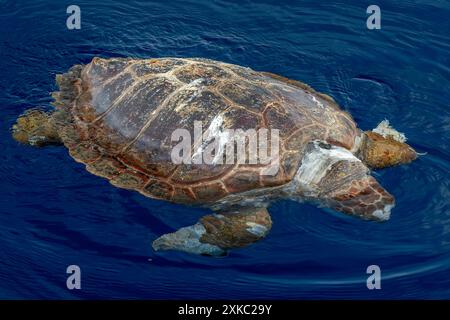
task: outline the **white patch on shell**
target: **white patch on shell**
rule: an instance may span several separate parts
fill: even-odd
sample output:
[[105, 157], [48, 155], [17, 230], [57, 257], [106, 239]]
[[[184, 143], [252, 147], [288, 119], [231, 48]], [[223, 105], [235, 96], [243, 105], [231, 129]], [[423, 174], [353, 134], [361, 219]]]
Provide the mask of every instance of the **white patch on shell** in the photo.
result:
[[215, 139], [217, 144], [216, 145], [217, 147], [214, 158], [212, 161], [213, 164], [217, 164], [222, 158], [224, 151], [225, 146], [228, 144], [233, 137], [232, 133], [222, 128], [224, 120], [223, 115], [219, 114], [212, 120], [208, 128], [203, 135], [203, 141], [193, 154], [192, 159], [200, 157], [204, 150], [206, 146], [210, 143]]
[[232, 137], [232, 135], [230, 132], [226, 131], [221, 131], [219, 135], [215, 138], [218, 139], [218, 148], [217, 148], [215, 156], [213, 160], [213, 164], [216, 164], [222, 159], [224, 151], [225, 151], [225, 147], [229, 142]]
[[348, 150], [344, 148], [336, 146], [329, 146], [329, 148], [322, 148], [319, 142], [315, 140], [313, 149], [304, 155], [302, 162], [290, 187], [294, 189], [292, 191], [295, 195], [297, 187], [306, 194], [313, 196], [316, 194], [316, 186], [326, 174], [333, 164], [339, 161], [345, 160], [349, 161], [360, 162], [361, 160], [356, 157]]
[[315, 104], [321, 108], [325, 108], [324, 107], [323, 103], [322, 103], [318, 100], [317, 99], [315, 96], [310, 94], [311, 95], [309, 95], [312, 100]]
[[192, 95], [185, 101], [179, 104], [175, 109], [176, 112], [178, 112], [182, 109], [186, 107], [193, 99], [200, 95], [203, 90], [203, 88], [202, 84], [205, 80], [203, 78], [199, 78], [190, 82], [184, 89], [186, 91], [193, 91]]
[[390, 124], [388, 120], [384, 120], [379, 123], [377, 127], [371, 131], [379, 134], [386, 138], [391, 137], [395, 140], [404, 143], [407, 139], [404, 133], [399, 132], [393, 128]]
[[221, 131], [221, 128], [223, 123], [223, 119], [222, 115], [219, 114], [212, 120], [208, 128], [205, 133], [204, 133], [202, 138], [202, 142], [200, 145], [192, 155], [192, 159], [197, 158], [195, 157], [200, 157], [203, 152], [206, 145], [214, 139], [214, 137], [218, 136]]
[[362, 139], [362, 135], [360, 134], [358, 134], [355, 138], [353, 146], [351, 150], [349, 150], [353, 153], [356, 153], [359, 149], [361, 145]]

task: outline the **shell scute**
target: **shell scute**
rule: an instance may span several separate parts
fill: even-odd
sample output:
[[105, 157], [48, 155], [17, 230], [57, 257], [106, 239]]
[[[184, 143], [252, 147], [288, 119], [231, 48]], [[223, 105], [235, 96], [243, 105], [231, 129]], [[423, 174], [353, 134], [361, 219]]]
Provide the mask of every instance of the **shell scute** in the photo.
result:
[[[90, 96], [86, 97], [86, 99], [95, 111], [95, 115], [99, 116], [108, 110], [124, 91], [126, 91], [136, 80], [131, 73], [120, 73], [116, 78], [100, 84], [96, 86], [93, 84], [99, 81], [95, 78], [90, 77], [84, 79], [93, 83], [89, 87], [89, 92]], [[79, 111], [80, 116], [85, 113], [85, 109]]]
[[190, 83], [198, 79], [202, 79], [208, 85], [214, 85], [220, 82], [230, 78], [230, 75], [221, 68], [217, 66], [209, 64], [192, 64], [179, 69], [174, 72], [174, 76], [179, 80], [185, 83]]
[[206, 203], [211, 203], [216, 201], [222, 198], [228, 194], [229, 192], [225, 188], [222, 182], [215, 182], [207, 184], [203, 184], [192, 187], [193, 192], [196, 196], [197, 200]]
[[166, 182], [156, 179], [151, 179], [147, 184], [142, 190], [141, 192], [145, 195], [156, 198], [160, 199], [169, 200], [172, 198], [173, 190], [174, 192], [174, 187], [170, 184]]
[[274, 93], [263, 87], [255, 84], [244, 81], [234, 81], [227, 83], [220, 87], [220, 92], [227, 98], [235, 104], [248, 109], [255, 112], [262, 112], [269, 103], [277, 101], [278, 97]]
[[118, 175], [124, 170], [126, 169], [126, 166], [113, 157], [104, 155], [98, 159], [93, 162], [88, 164], [86, 168], [90, 172], [94, 174], [111, 180], [113, 178]]
[[254, 189], [263, 187], [260, 181], [259, 174], [254, 171], [246, 170], [238, 170], [236, 174], [229, 176], [224, 182], [228, 190], [233, 193], [237, 193], [245, 191], [249, 189], [249, 188]]
[[125, 169], [118, 174], [113, 177], [110, 181], [114, 186], [127, 189], [136, 190], [140, 190], [147, 184], [149, 180], [148, 176], [130, 169]]
[[124, 71], [129, 65], [133, 63], [133, 60], [128, 58], [120, 58], [104, 59], [95, 57], [88, 66], [89, 67], [84, 69], [84, 73], [87, 73], [93, 81], [92, 84], [94, 86], [102, 85], [106, 81], [108, 81]]
[[137, 85], [135, 90], [126, 95], [123, 99], [115, 104], [113, 109], [109, 112], [101, 119], [111, 130], [111, 135], [115, 132], [120, 134], [127, 141], [132, 141], [139, 133], [146, 123], [152, 119], [153, 113], [177, 88], [170, 80], [162, 78], [152, 78]]
[[185, 65], [184, 61], [180, 59], [149, 59], [151, 60], [142, 61], [142, 63], [138, 63], [131, 65], [130, 69], [139, 77], [147, 76], [151, 75], [167, 73], [171, 71], [175, 68]]

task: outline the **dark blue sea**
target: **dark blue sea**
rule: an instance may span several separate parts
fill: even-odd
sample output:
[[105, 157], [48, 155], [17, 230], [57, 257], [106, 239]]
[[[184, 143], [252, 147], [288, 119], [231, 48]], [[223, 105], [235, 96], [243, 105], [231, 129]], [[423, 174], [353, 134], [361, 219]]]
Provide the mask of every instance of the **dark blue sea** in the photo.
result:
[[[389, 1], [218, 1], [7, 1], [1, 0], [0, 8], [0, 298], [9, 299], [207, 299], [211, 298], [338, 299], [450, 299], [450, 2], [425, 0]], [[11, 138], [10, 127], [22, 112], [31, 107], [50, 108], [50, 93], [56, 89], [54, 78], [75, 64], [87, 63], [94, 57], [205, 57], [272, 72], [305, 82], [336, 99], [342, 108], [350, 112], [363, 130], [373, 129], [384, 118], [409, 138], [409, 142], [416, 150], [427, 154], [411, 164], [374, 172], [379, 182], [396, 197], [397, 203], [390, 221], [383, 223], [368, 222], [309, 205], [286, 201], [275, 203], [271, 209], [274, 226], [268, 238], [250, 247], [233, 251], [224, 258], [211, 258], [174, 252], [154, 253], [150, 243], [160, 235], [194, 223], [208, 211], [153, 200], [136, 193], [113, 187], [104, 179], [91, 175], [61, 147], [38, 149], [18, 144]], [[366, 27], [367, 7], [375, 3], [381, 8], [381, 30], [370, 30]], [[81, 30], [69, 30], [66, 26], [67, 6], [77, 4], [81, 10]], [[77, 264], [81, 269], [81, 290], [68, 290], [66, 267]], [[381, 290], [369, 290], [366, 285], [368, 265], [378, 265], [381, 270]]]

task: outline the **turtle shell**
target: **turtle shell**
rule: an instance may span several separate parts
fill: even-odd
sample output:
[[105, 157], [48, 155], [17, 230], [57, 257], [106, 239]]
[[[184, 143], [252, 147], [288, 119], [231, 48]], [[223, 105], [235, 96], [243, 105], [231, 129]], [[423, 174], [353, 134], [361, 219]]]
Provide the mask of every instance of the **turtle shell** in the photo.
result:
[[[212, 203], [230, 194], [256, 189], [282, 185], [292, 180], [299, 166], [307, 142], [317, 139], [351, 149], [358, 131], [352, 117], [340, 109], [334, 100], [328, 96], [317, 92], [305, 84], [269, 73], [259, 72], [243, 67], [205, 59], [164, 58], [156, 59], [94, 58], [90, 64], [73, 66], [66, 74], [56, 76], [61, 91], [54, 93], [57, 118], [61, 118], [59, 132], [65, 145], [74, 159], [85, 164], [89, 172], [107, 178], [115, 186], [136, 190], [147, 196], [182, 203]], [[251, 164], [234, 161], [210, 164], [177, 164], [171, 161], [171, 152], [178, 141], [172, 141], [172, 133], [179, 128], [192, 133], [195, 121], [200, 121], [205, 135], [215, 130], [234, 129], [248, 130], [275, 129], [279, 131], [279, 170], [273, 175], [262, 174], [269, 164], [260, 161]], [[203, 152], [204, 140], [194, 136], [190, 143], [194, 154]], [[245, 149], [246, 160], [250, 157], [249, 150]]]

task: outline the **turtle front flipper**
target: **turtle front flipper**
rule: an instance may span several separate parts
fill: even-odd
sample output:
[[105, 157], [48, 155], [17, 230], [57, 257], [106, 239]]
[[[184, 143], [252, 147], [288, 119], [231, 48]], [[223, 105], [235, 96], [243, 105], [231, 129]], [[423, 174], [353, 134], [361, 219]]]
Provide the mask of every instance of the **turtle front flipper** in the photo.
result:
[[52, 116], [53, 112], [48, 112], [38, 109], [31, 109], [28, 110], [18, 118], [16, 124], [13, 125], [12, 130], [12, 135], [15, 140], [21, 143], [39, 147], [49, 145], [56, 145], [63, 144], [59, 136]]
[[154, 241], [152, 246], [156, 251], [163, 250], [176, 250], [190, 253], [214, 256], [224, 255], [229, 249], [240, 248], [251, 244], [265, 237], [271, 229], [272, 223], [270, 216], [266, 208], [242, 208], [244, 209], [226, 211], [202, 217], [199, 222], [192, 226], [181, 228], [175, 232], [163, 235]]
[[319, 198], [324, 200], [326, 205], [331, 207], [339, 211], [353, 215], [367, 220], [384, 221], [390, 219], [390, 214], [395, 202], [393, 196], [388, 193], [369, 173], [366, 167], [360, 162], [353, 162], [344, 160], [336, 163], [321, 181], [321, 188], [323, 191]]
[[384, 221], [389, 219], [391, 210], [394, 206], [395, 202], [394, 198], [370, 175], [370, 170], [361, 160], [357, 158], [349, 151], [342, 147], [334, 146], [321, 142], [314, 142], [308, 146], [306, 154], [302, 160], [302, 164], [295, 178], [297, 185], [297, 193], [306, 198], [312, 199], [333, 209], [369, 220]]
[[372, 176], [367, 176], [356, 179], [343, 185], [327, 194], [325, 200], [327, 205], [339, 211], [359, 217], [367, 220], [384, 221], [388, 220], [390, 218], [391, 210], [395, 205], [395, 201], [392, 195], [387, 192]]

